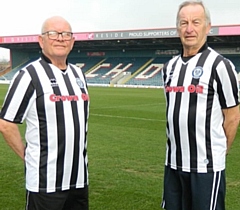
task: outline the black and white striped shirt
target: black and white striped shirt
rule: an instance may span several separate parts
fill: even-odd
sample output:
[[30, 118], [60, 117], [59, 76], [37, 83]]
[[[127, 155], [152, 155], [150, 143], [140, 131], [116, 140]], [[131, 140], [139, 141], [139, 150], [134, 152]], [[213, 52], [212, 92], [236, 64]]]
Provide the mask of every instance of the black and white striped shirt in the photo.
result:
[[0, 117], [6, 120], [16, 123], [21, 123], [26, 119], [26, 132], [25, 136], [27, 145], [25, 154], [26, 174], [26, 187], [29, 191], [36, 192], [42, 191], [45, 192], [52, 192], [66, 190], [72, 188], [81, 188], [88, 185], [87, 137], [89, 108], [89, 97], [85, 78], [81, 70], [72, 64], [68, 64], [67, 69], [62, 71], [50, 63], [43, 57], [32, 63], [18, 72], [14, 77], [6, 96]]
[[195, 172], [204, 173], [214, 171], [219, 171], [225, 169], [226, 142], [226, 138], [223, 126], [223, 116], [222, 109], [226, 109], [238, 105], [238, 87], [237, 74], [234, 65], [227, 59], [222, 56], [206, 45], [204, 45], [202, 49], [185, 63], [180, 55], [175, 57], [165, 64], [163, 71], [163, 79], [165, 87], [166, 104], [167, 132], [167, 148], [165, 165], [167, 165], [174, 169], [181, 170], [187, 172]]

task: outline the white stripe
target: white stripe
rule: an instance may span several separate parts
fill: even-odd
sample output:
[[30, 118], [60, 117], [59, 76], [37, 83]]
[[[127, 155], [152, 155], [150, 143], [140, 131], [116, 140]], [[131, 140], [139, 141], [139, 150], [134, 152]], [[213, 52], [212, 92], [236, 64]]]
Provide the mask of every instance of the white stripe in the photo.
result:
[[[214, 176], [212, 190], [211, 202], [210, 206], [210, 210], [214, 210], [216, 209], [216, 205], [218, 196], [219, 187], [221, 179], [221, 171], [219, 172], [214, 172]], [[216, 184], [217, 186], [216, 191], [215, 188]], [[215, 177], [218, 176], [217, 178]], [[217, 184], [216, 182], [217, 180]]]
[[29, 191], [27, 191], [26, 202], [26, 210], [28, 210], [29, 202]]

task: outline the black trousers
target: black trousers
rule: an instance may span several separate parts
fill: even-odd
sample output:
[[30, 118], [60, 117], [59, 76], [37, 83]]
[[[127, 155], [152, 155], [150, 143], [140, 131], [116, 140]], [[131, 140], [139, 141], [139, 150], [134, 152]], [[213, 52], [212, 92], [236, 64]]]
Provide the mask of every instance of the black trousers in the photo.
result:
[[164, 182], [164, 187], [162, 207], [167, 210], [225, 210], [225, 195], [226, 189], [225, 174], [225, 170], [216, 172], [206, 173], [183, 172], [181, 171], [172, 169], [168, 167], [165, 167]]
[[27, 191], [26, 196], [26, 210], [88, 210], [89, 208], [88, 195], [88, 186], [87, 186], [83, 188], [73, 189], [57, 192], [52, 193], [38, 192], [39, 193]]

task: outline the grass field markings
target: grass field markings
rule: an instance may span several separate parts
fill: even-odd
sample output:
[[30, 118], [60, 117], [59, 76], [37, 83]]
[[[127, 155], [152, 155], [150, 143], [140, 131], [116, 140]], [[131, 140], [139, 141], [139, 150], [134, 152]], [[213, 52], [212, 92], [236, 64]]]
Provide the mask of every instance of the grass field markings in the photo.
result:
[[240, 185], [240, 181], [227, 181], [227, 186], [232, 187], [239, 187]]
[[101, 109], [112, 109], [121, 108], [125, 107], [123, 108], [129, 107], [133, 107], [148, 106], [158, 106], [162, 104], [166, 104], [164, 103], [155, 103], [153, 104], [130, 104], [132, 105], [128, 104], [128, 105], [112, 106], [107, 107], [105, 106], [106, 107], [101, 107], [99, 106], [95, 108], [90, 105], [90, 109], [92, 110]]
[[130, 117], [123, 116], [109, 115], [99, 114], [95, 114], [91, 113], [90, 115], [91, 117], [91, 115], [96, 116], [104, 117], [115, 118], [127, 119], [140, 120], [153, 121], [162, 122], [166, 122], [166, 120], [153, 119], [147, 118]]
[[139, 177], [147, 176], [150, 177], [155, 178], [159, 179], [158, 178], [163, 176], [163, 173], [158, 172], [160, 171], [152, 170], [144, 171], [136, 169], [130, 168], [124, 168], [121, 170], [130, 174], [134, 174]]

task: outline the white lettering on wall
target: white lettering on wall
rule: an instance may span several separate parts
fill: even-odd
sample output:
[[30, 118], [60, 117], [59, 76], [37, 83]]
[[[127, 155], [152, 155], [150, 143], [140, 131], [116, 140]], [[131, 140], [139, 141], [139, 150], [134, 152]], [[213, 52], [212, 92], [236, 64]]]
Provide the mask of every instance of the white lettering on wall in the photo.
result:
[[[147, 79], [153, 77], [155, 75], [162, 69], [163, 65], [164, 64], [152, 64], [149, 66], [143, 71], [138, 75], [134, 78], [137, 79]], [[148, 74], [146, 74], [150, 71], [152, 71], [152, 73]], [[154, 69], [156, 70], [153, 70]]]

